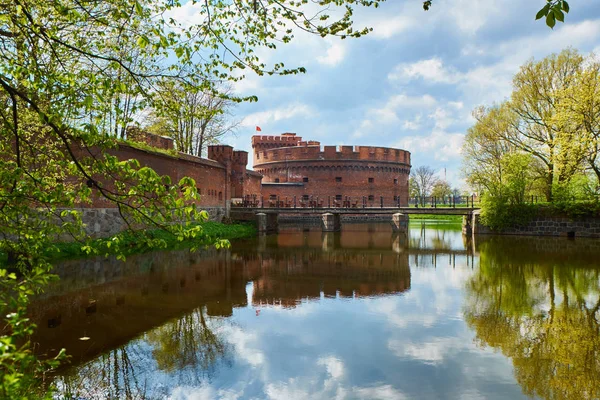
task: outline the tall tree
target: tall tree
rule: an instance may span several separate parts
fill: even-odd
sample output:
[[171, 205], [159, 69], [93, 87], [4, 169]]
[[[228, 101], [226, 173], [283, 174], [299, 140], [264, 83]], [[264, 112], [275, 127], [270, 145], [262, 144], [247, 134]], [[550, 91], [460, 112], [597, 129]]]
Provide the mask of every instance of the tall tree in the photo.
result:
[[558, 54], [551, 55], [540, 61], [531, 61], [522, 66], [513, 81], [513, 92], [509, 100], [490, 108], [479, 108], [474, 113], [477, 123], [468, 131], [463, 148], [465, 174], [469, 183], [483, 187], [491, 194], [500, 193], [506, 180], [502, 166], [507, 164], [503, 160], [508, 153], [523, 153], [532, 156], [528, 168], [532, 179], [544, 181], [540, 188], [550, 202], [576, 176], [597, 164], [598, 144], [597, 101], [595, 97], [600, 81], [597, 64], [592, 56], [584, 57], [574, 50], [568, 49]]
[[194, 86], [166, 81], [162, 83], [157, 93], [161, 98], [160, 106], [152, 111], [150, 118], [150, 123], [146, 128], [151, 132], [158, 134], [171, 136], [174, 140], [177, 150], [193, 155], [202, 156], [208, 145], [218, 143], [223, 136], [234, 132], [239, 123], [232, 118], [232, 110], [236, 103], [232, 99], [233, 92], [230, 86], [219, 86], [217, 91], [202, 90]]
[[419, 199], [421, 205], [424, 205], [426, 200], [425, 198], [430, 195], [433, 188], [437, 180], [434, 169], [428, 166], [421, 166], [411, 171], [411, 183], [413, 191]]

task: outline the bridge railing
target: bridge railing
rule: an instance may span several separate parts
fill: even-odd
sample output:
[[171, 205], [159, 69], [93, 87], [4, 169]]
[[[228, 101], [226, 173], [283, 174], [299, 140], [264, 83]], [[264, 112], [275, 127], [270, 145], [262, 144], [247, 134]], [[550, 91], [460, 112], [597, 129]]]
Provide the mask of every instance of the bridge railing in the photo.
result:
[[[301, 197], [297, 196], [273, 196], [267, 197], [254, 195], [245, 197], [245, 198], [232, 204], [233, 207], [257, 208], [339, 208], [346, 209], [375, 208], [396, 208], [407, 207], [400, 204], [400, 196], [396, 196], [392, 199], [381, 196], [363, 196], [359, 197], [345, 196], [319, 196], [305, 195]], [[445, 196], [441, 197], [431, 196], [426, 197], [417, 197], [409, 198], [409, 202], [408, 207], [437, 208], [449, 207], [454, 208], [471, 208], [478, 207], [480, 202], [479, 198], [475, 196]]]

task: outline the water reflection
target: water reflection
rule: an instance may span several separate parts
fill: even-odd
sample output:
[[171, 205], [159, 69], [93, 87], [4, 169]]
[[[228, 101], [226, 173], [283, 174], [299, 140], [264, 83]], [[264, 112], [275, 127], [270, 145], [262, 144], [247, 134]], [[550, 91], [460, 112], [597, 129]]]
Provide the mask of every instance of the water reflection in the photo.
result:
[[600, 399], [600, 272], [597, 267], [597, 255], [600, 246], [592, 241], [567, 242], [559, 239], [540, 239], [532, 242], [498, 237], [480, 241], [478, 245], [480, 253], [480, 267], [477, 273], [467, 282], [465, 316], [468, 325], [475, 330], [479, 344], [499, 349], [503, 354], [512, 359], [516, 378], [526, 394], [547, 399]]
[[35, 338], [41, 354], [51, 354], [64, 346], [72, 356], [73, 365], [58, 372], [57, 381], [62, 394], [90, 398], [353, 398], [516, 398], [528, 396], [547, 398], [599, 398], [598, 368], [599, 334], [598, 330], [599, 272], [594, 263], [598, 249], [595, 241], [529, 238], [483, 238], [474, 242], [453, 227], [412, 225], [408, 235], [392, 234], [389, 225], [349, 226], [340, 235], [302, 227], [291, 227], [282, 233], [236, 244], [232, 250], [191, 254], [182, 251], [132, 256], [126, 264], [115, 262], [64, 263], [58, 271], [65, 277], [31, 308], [32, 316], [41, 328]]

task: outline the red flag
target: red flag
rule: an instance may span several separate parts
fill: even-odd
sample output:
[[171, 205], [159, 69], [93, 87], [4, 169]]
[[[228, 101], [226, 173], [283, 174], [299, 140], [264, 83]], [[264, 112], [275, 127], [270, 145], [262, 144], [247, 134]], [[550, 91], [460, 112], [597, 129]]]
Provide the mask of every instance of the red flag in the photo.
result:
[[256, 126], [256, 131], [262, 131], [262, 129], [258, 126]]

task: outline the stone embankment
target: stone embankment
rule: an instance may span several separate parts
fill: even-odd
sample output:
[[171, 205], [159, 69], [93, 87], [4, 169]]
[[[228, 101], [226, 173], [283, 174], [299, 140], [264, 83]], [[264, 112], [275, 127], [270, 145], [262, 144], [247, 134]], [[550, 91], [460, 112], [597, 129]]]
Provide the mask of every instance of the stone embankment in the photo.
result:
[[600, 218], [582, 218], [578, 219], [566, 217], [557, 217], [539, 216], [534, 218], [527, 224], [520, 226], [516, 226], [499, 230], [493, 230], [481, 224], [480, 217], [480, 211], [475, 211], [472, 216], [471, 225], [473, 234], [527, 235], [528, 236], [553, 236], [576, 237], [585, 237], [600, 238]]

